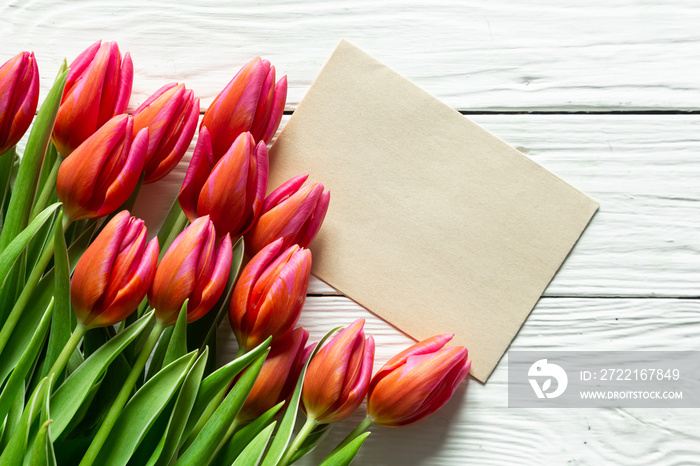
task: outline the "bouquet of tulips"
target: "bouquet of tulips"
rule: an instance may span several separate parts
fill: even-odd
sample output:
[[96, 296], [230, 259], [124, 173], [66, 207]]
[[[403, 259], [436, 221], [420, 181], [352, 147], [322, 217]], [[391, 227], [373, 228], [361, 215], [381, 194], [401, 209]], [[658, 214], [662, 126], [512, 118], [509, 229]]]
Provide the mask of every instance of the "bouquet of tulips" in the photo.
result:
[[[464, 347], [445, 347], [450, 335], [430, 337], [398, 354], [373, 375], [374, 339], [364, 334], [362, 319], [332, 331], [317, 344], [308, 344], [308, 331], [295, 327], [305, 301], [312, 261], [308, 247], [321, 227], [331, 196], [321, 183], [308, 183], [306, 174], [292, 179], [268, 193], [268, 147], [282, 119], [287, 89], [286, 76], [276, 81], [274, 66], [258, 57], [243, 67], [213, 102], [201, 119], [195, 148], [179, 194], [157, 236], [129, 212], [143, 183], [156, 183], [179, 164], [195, 135], [200, 113], [199, 99], [181, 83], [166, 84], [130, 114], [125, 113], [131, 94], [133, 67], [129, 53], [122, 56], [115, 42], [96, 42], [67, 66], [65, 61], [38, 112], [39, 78], [34, 54], [23, 52], [0, 66], [0, 356], [0, 465], [289, 465], [315, 448], [332, 425], [349, 417], [366, 399], [367, 417], [321, 464], [349, 465], [368, 436], [370, 425], [403, 426], [422, 420], [445, 404], [471, 367]], [[216, 329], [227, 314], [240, 349], [233, 362], [216, 361]], [[32, 125], [22, 156], [16, 153], [16, 145]], [[307, 421], [294, 430], [300, 409]]]

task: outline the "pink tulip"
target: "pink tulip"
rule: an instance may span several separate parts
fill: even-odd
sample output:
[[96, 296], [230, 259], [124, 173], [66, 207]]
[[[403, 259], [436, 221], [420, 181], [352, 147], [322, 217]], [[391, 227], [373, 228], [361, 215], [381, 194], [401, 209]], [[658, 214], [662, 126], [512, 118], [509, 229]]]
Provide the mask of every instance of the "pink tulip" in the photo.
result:
[[116, 324], [130, 315], [143, 299], [150, 286], [154, 276], [159, 253], [157, 237], [146, 243], [147, 230], [142, 220], [130, 216], [129, 211], [122, 211], [113, 217], [81, 257], [76, 266], [71, 283], [71, 300], [78, 322], [86, 328], [102, 327]]
[[72, 220], [95, 218], [112, 213], [128, 199], [137, 185], [143, 167], [148, 141], [148, 131], [145, 127], [134, 138], [133, 131], [133, 116], [118, 115], [107, 122], [96, 132], [82, 143], [60, 166], [57, 179], [56, 190], [65, 212]]
[[271, 336], [273, 345], [285, 337], [291, 332], [299, 317], [306, 297], [312, 261], [310, 251], [294, 245], [284, 250], [280, 239], [262, 250], [246, 265], [235, 285], [230, 303], [229, 314], [231, 325], [240, 347], [247, 349], [253, 348]]
[[324, 184], [318, 183], [302, 186], [309, 175], [301, 175], [287, 181], [265, 198], [261, 214], [254, 226], [246, 235], [246, 246], [250, 253], [255, 253], [277, 239], [283, 239], [285, 247], [296, 244], [307, 248], [318, 232], [324, 220], [330, 202], [330, 191], [324, 191]]
[[63, 96], [54, 127], [53, 140], [58, 152], [65, 157], [69, 155], [83, 142], [114, 116], [122, 113], [126, 110], [131, 93], [133, 77], [133, 66], [129, 53], [125, 54], [123, 61], [116, 42], [104, 42], [98, 41], [83, 52], [71, 63]]
[[0, 66], [0, 155], [9, 151], [21, 138], [27, 130], [34, 117], [38, 103], [39, 91], [39, 75], [36, 61], [33, 53], [22, 52]]
[[338, 422], [350, 416], [360, 405], [367, 394], [373, 363], [375, 345], [372, 336], [366, 338], [363, 331], [364, 319], [358, 319], [339, 333], [326, 345], [318, 353], [311, 361], [307, 370], [302, 392], [302, 401], [307, 417], [321, 424]]
[[230, 237], [226, 235], [217, 242], [215, 228], [207, 215], [197, 219], [176, 238], [158, 265], [148, 297], [150, 305], [155, 309], [155, 316], [158, 321], [166, 326], [175, 324], [182, 305], [188, 298], [187, 315], [188, 323], [198, 320], [211, 310], [223, 293], [229, 276], [232, 259], [232, 246]]
[[201, 125], [209, 130], [212, 141], [214, 161], [218, 161], [228, 150], [235, 139], [244, 132], [250, 132], [255, 140], [269, 142], [274, 135], [280, 123], [285, 105], [287, 90], [287, 82], [286, 75], [275, 84], [275, 68], [266, 60], [257, 57], [243, 67], [216, 98], [204, 114]]
[[374, 376], [370, 384], [367, 408], [369, 417], [374, 424], [386, 426], [402, 426], [416, 423], [424, 419], [439, 409], [449, 400], [460, 383], [468, 374], [471, 364], [468, 360], [468, 351], [463, 346], [444, 348], [445, 344], [452, 339], [452, 335], [438, 335], [419, 342], [390, 359]]
[[265, 361], [253, 387], [238, 415], [238, 419], [244, 422], [254, 420], [280, 402], [290, 398], [295, 387], [302, 368], [313, 347], [304, 348], [308, 338], [308, 331], [300, 327], [293, 330], [291, 334], [273, 346]]
[[134, 111], [134, 134], [147, 126], [149, 130], [149, 140], [144, 171], [145, 176], [144, 183], [151, 183], [162, 178], [175, 168], [182, 158], [193, 138], [199, 114], [199, 99], [195, 98], [192, 90], [187, 90], [183, 84], [171, 83], [164, 86], [157, 91]]
[[267, 185], [268, 167], [268, 149], [262, 141], [256, 145], [250, 133], [243, 133], [236, 139], [223, 157], [212, 168], [211, 143], [207, 128], [201, 128], [198, 141], [178, 198], [183, 211], [191, 221], [200, 216], [209, 215], [219, 234], [229, 233], [232, 237], [240, 236], [250, 229], [260, 213]]

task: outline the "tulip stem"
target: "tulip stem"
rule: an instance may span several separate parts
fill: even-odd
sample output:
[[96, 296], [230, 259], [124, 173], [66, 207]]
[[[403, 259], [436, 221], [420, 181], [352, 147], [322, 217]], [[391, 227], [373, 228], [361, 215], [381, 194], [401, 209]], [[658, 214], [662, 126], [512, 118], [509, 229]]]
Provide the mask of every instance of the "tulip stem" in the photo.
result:
[[35, 203], [30, 215], [30, 221], [45, 209], [48, 204], [52, 194], [54, 193], [55, 189], [58, 171], [62, 161], [61, 155], [57, 155], [56, 159], [41, 191], [36, 199]]
[[164, 324], [156, 320], [154, 325], [141, 351], [120, 391], [103, 421], [97, 433], [80, 463], [80, 466], [90, 466], [95, 462], [100, 450], [107, 439], [122, 410], [126, 404], [137, 381], [144, 369], [149, 357], [165, 328]]
[[328, 456], [332, 455], [340, 450], [356, 438], [365, 432], [371, 427], [373, 423], [369, 416], [366, 416], [364, 420], [334, 449]]
[[292, 443], [286, 451], [277, 466], [287, 466], [290, 464], [296, 453], [313, 430], [318, 426], [318, 422], [314, 419], [307, 417], [306, 421]]
[[[53, 257], [54, 251], [54, 241], [49, 241], [35, 265], [26, 282], [10, 313], [0, 331], [0, 355], [7, 343], [31, 297], [31, 296], [50, 261]], [[70, 218], [64, 213], [62, 226], [64, 234], [71, 222]]]
[[86, 327], [80, 323], [78, 323], [70, 338], [59, 355], [48, 373], [48, 377], [53, 377], [55, 381], [58, 375], [63, 371], [68, 361], [87, 331]]

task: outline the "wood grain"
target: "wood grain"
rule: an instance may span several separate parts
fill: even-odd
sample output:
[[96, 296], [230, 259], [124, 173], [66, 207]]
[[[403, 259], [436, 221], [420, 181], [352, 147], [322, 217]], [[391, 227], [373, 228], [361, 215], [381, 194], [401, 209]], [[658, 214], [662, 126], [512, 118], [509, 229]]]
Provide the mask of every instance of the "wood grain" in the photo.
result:
[[[696, 427], [698, 409], [519, 409], [507, 407], [507, 360], [503, 359], [485, 386], [472, 379], [460, 387], [454, 398], [439, 412], [422, 423], [397, 429], [375, 427], [357, 462], [363, 465], [399, 465], [584, 464], [666, 465], [695, 464], [700, 433]], [[542, 298], [511, 345], [511, 350], [581, 350], [600, 351], [623, 350], [700, 350], [697, 335], [700, 330], [700, 304], [699, 300], [669, 299]], [[331, 328], [349, 323], [357, 318], [366, 318], [365, 330], [376, 339], [375, 371], [393, 355], [411, 344], [411, 340], [388, 324], [344, 297], [308, 297], [299, 323], [310, 331], [310, 341], [318, 340]], [[337, 426], [320, 449], [300, 465], [315, 465], [364, 417], [361, 411]], [[221, 361], [229, 360], [235, 353], [235, 343], [220, 347]], [[223, 324], [218, 335], [220, 341], [228, 337], [232, 330]]]
[[[551, 171], [601, 203], [599, 211], [546, 291], [545, 296], [699, 296], [700, 270], [700, 217], [697, 213], [700, 203], [697, 181], [700, 177], [700, 139], [697, 134], [700, 123], [700, 115], [476, 115], [471, 118]], [[186, 168], [186, 160], [166, 180], [145, 187], [135, 212], [153, 226], [158, 225], [169, 201], [176, 195]], [[335, 290], [315, 279], [310, 286], [311, 294], [336, 294]]]
[[273, 0], [266, 2], [247, 0], [233, 3], [208, 0], [189, 3], [93, 0], [77, 2], [44, 0], [28, 1], [9, 0], [0, 4], [0, 33], [3, 38], [2, 61], [24, 49], [34, 50], [39, 60], [43, 91], [47, 92], [61, 58], [71, 59], [97, 39], [117, 40], [123, 50], [131, 52], [135, 63], [134, 107], [167, 81], [185, 81], [207, 104], [245, 62], [261, 54], [290, 77], [289, 108], [295, 107], [339, 40], [345, 37], [455, 108], [471, 110], [518, 109], [540, 110], [605, 109], [700, 109], [700, 84], [696, 78], [700, 63], [699, 9], [695, 0], [675, 0], [671, 2], [640, 2], [633, 0], [592, 0], [583, 5], [579, 2], [554, 0], [485, 2], [475, 1], [355, 0], [347, 2]]

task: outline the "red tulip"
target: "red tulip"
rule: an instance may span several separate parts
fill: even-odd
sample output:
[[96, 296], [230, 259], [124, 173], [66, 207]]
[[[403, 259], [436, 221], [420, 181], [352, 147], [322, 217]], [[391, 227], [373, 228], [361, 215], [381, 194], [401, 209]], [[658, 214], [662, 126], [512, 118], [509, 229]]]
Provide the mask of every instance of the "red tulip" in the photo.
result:
[[235, 139], [244, 132], [250, 132], [255, 140], [269, 142], [274, 135], [281, 121], [287, 94], [287, 82], [286, 75], [275, 84], [275, 68], [266, 60], [257, 57], [242, 68], [219, 95], [214, 100], [203, 116], [201, 125], [209, 130], [212, 141], [214, 161], [218, 161], [228, 150]]
[[22, 52], [0, 66], [0, 156], [14, 147], [27, 130], [34, 117], [38, 103], [39, 91], [39, 75], [36, 61], [33, 53]]
[[290, 398], [295, 387], [302, 368], [313, 347], [304, 348], [308, 338], [308, 331], [298, 326], [290, 335], [273, 346], [265, 361], [253, 387], [238, 415], [238, 419], [244, 422], [254, 420], [280, 402]]
[[133, 137], [133, 116], [119, 115], [110, 120], [84, 142], [60, 165], [56, 187], [58, 198], [62, 202], [65, 213], [73, 220], [99, 217], [111, 213], [127, 200], [137, 185], [143, 167], [148, 141], [148, 131], [146, 127]]
[[386, 426], [401, 426], [408, 425], [421, 421], [439, 409], [449, 400], [460, 383], [468, 374], [471, 364], [467, 359], [468, 351], [463, 347], [444, 348], [445, 344], [451, 339], [453, 335], [438, 335], [419, 342], [390, 359], [374, 376], [370, 384], [367, 407], [369, 416], [374, 424]]
[[187, 310], [187, 321], [192, 322], [204, 316], [217, 302], [224, 290], [229, 276], [232, 259], [232, 246], [230, 237], [226, 235], [217, 242], [215, 228], [207, 215], [199, 218], [190, 225], [175, 239], [158, 266], [148, 297], [150, 305], [154, 308], [156, 319], [165, 326], [173, 325], [185, 300], [189, 299]]
[[67, 156], [98, 129], [114, 116], [123, 113], [126, 109], [131, 93], [133, 77], [133, 66], [129, 53], [125, 54], [123, 61], [116, 42], [104, 42], [98, 41], [83, 52], [71, 63], [64, 92], [55, 123], [53, 134], [53, 141], [60, 155]]
[[145, 176], [144, 183], [150, 183], [159, 180], [169, 173], [179, 163], [192, 140], [196, 127], [199, 114], [199, 99], [195, 98], [192, 90], [185, 89], [184, 84], [171, 83], [164, 86], [157, 91], [134, 111], [134, 135], [144, 127], [149, 128], [149, 141], [144, 170]]
[[373, 364], [375, 344], [371, 336], [366, 338], [363, 331], [364, 319], [358, 319], [339, 333], [317, 353], [308, 366], [302, 392], [302, 401], [307, 417], [321, 424], [338, 422], [350, 416], [360, 405], [367, 394]]
[[86, 328], [102, 327], [116, 324], [126, 318], [135, 310], [146, 294], [154, 277], [159, 252], [157, 237], [146, 243], [147, 230], [142, 220], [130, 216], [129, 211], [122, 211], [113, 217], [88, 248], [77, 263], [71, 283], [71, 300], [78, 321]]
[[282, 240], [278, 240], [262, 250], [245, 266], [234, 288], [229, 310], [230, 323], [241, 348], [248, 349], [255, 347], [271, 336], [273, 345], [288, 335], [292, 330], [300, 315], [306, 296], [311, 268], [311, 251], [295, 245], [283, 250]]
[[243, 234], [253, 225], [261, 210], [267, 186], [268, 166], [268, 154], [266, 145], [262, 142], [256, 145], [250, 133], [241, 134], [234, 142], [226, 153], [215, 165], [212, 171], [211, 141], [206, 127], [201, 129], [197, 144], [178, 198], [183, 211], [191, 221], [200, 216], [209, 215], [219, 234], [230, 233], [234, 238]]
[[269, 195], [265, 199], [260, 216], [254, 226], [246, 235], [246, 245], [251, 253], [255, 253], [278, 238], [283, 238], [285, 248], [295, 243], [307, 248], [318, 232], [325, 217], [330, 202], [330, 191], [324, 191], [324, 184], [318, 183], [302, 186], [309, 175], [302, 175], [291, 179], [283, 184]]

